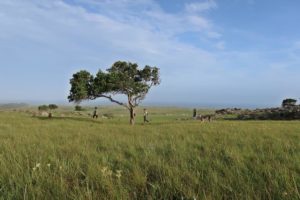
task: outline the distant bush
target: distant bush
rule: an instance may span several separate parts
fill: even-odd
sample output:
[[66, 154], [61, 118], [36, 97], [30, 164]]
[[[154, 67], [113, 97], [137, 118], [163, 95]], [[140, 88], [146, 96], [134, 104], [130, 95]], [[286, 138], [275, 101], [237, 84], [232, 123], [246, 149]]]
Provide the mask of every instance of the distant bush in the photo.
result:
[[274, 108], [262, 109], [258, 109], [250, 111], [245, 111], [237, 116], [237, 119], [244, 120], [295, 120], [300, 119], [300, 106], [294, 105], [296, 106], [289, 107], [291, 106], [280, 108]]
[[75, 111], [84, 111], [85, 110], [82, 106], [78, 105], [75, 106]]
[[58, 108], [59, 107], [55, 104], [49, 104], [49, 106], [48, 106], [50, 110], [53, 110]]
[[46, 111], [50, 108], [49, 107], [48, 105], [40, 105], [39, 107], [38, 105], [38, 110], [41, 111]]
[[52, 112], [51, 111], [56, 109], [59, 107], [55, 104], [50, 104], [48, 105], [42, 105], [38, 106], [38, 110], [41, 111], [46, 111], [50, 110], [49, 114], [48, 112], [48, 117], [51, 118], [52, 116]]

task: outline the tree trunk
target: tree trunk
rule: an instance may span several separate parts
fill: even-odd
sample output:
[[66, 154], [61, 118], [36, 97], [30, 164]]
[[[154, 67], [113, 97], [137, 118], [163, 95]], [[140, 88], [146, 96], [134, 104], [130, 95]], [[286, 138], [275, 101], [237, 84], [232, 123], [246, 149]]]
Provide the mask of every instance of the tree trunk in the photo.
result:
[[130, 112], [130, 124], [133, 125], [135, 124], [135, 115], [134, 108], [131, 107], [129, 110]]

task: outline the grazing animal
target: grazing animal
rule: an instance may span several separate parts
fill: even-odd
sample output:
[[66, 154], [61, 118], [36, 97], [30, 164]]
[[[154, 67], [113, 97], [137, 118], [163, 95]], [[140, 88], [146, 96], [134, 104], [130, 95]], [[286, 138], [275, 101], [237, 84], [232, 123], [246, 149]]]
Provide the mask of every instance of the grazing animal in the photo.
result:
[[196, 119], [199, 120], [203, 121], [202, 122], [206, 121], [211, 122], [213, 119], [214, 115], [198, 115]]

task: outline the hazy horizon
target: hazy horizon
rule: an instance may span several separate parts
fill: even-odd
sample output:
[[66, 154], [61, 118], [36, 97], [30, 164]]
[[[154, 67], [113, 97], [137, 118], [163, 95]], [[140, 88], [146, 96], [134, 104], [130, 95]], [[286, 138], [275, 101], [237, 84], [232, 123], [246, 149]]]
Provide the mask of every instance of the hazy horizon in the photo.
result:
[[66, 102], [70, 87], [69, 80], [74, 73], [83, 68], [95, 74], [99, 69], [106, 70], [116, 61], [121, 60], [139, 63], [140, 67], [147, 65], [160, 67], [162, 84], [152, 89], [142, 104], [160, 104], [201, 106], [226, 107], [278, 107], [284, 98], [294, 98], [298, 100], [300, 96], [300, 52], [299, 1], [243, 0], [226, 1], [216, 0], [175, 0], [171, 2], [166, 0], [27, 0], [0, 0], [0, 23], [1, 27], [0, 38], [0, 103], [19, 102], [38, 102], [43, 103]]
[[[244, 104], [234, 104], [230, 103], [226, 104], [222, 104], [207, 102], [202, 103], [192, 102], [157, 102], [159, 101], [153, 102], [145, 101], [140, 103], [140, 107], [146, 106], [147, 107], [152, 107], [150, 106], [157, 107], [172, 107], [193, 108], [210, 108], [214, 109], [227, 108], [239, 108], [250, 109], [261, 108], [280, 107], [281, 103], [280, 101], [278, 104]], [[41, 105], [56, 104], [60, 106], [71, 106], [71, 107], [76, 105], [77, 104], [73, 102], [63, 101], [57, 100], [51, 101], [23, 100], [25, 101], [0, 101], [0, 106], [11, 104], [25, 104], [29, 106], [33, 106], [35, 107]], [[85, 101], [81, 102], [80, 105], [85, 106], [120, 106], [113, 103], [108, 100], [102, 99], [104, 100]]]

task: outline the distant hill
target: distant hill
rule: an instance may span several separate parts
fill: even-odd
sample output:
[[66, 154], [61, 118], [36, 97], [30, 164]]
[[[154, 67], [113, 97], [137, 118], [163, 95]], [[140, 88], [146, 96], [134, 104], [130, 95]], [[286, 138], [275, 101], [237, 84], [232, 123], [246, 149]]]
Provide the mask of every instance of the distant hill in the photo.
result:
[[21, 108], [28, 107], [29, 105], [25, 103], [8, 103], [4, 104], [0, 104], [0, 109], [10, 109]]

